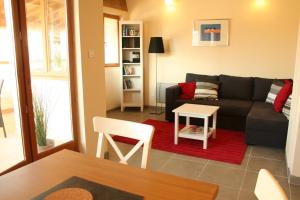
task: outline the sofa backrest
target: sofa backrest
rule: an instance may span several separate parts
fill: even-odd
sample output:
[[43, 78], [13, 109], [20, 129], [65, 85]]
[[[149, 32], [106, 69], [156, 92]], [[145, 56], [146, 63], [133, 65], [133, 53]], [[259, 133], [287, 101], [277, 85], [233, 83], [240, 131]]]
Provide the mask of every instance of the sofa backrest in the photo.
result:
[[218, 81], [218, 76], [214, 75], [213, 76], [207, 75], [195, 74], [191, 73], [187, 73], [186, 76], [186, 82], [193, 82], [191, 81], [200, 82], [212, 82], [214, 83]]
[[253, 78], [249, 77], [240, 77], [224, 75], [220, 75], [219, 78], [220, 85], [220, 89], [219, 94], [220, 98], [232, 99], [251, 100], [252, 100], [253, 88]]
[[253, 95], [252, 100], [255, 101], [265, 101], [270, 90], [271, 86], [273, 82], [273, 79], [260, 78], [256, 77], [254, 79]]
[[[206, 75], [190, 73], [186, 73], [186, 82], [193, 82], [191, 81], [200, 82], [204, 82], [219, 83], [219, 98], [234, 99], [248, 100], [257, 101], [265, 101], [270, 90], [272, 83], [275, 81], [285, 82], [283, 81], [287, 79], [271, 79], [255, 77], [239, 77], [235, 76], [223, 75], [223, 74], [219, 76], [215, 75]], [[293, 79], [288, 79], [291, 80]]]

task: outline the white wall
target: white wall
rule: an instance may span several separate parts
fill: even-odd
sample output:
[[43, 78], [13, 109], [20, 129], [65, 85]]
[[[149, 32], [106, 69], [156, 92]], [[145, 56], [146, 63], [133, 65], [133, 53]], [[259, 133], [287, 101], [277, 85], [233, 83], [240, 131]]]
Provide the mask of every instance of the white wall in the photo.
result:
[[[105, 87], [104, 54], [103, 23], [103, 0], [91, 0], [87, 1], [79, 0], [74, 0], [74, 6], [75, 30], [76, 59], [77, 85], [77, 90], [79, 122], [78, 122], [80, 130], [79, 139], [80, 139], [79, 144], [80, 150], [92, 156], [95, 156], [97, 141], [97, 136], [93, 129], [92, 117], [97, 116], [106, 116]], [[89, 52], [94, 52], [94, 56], [89, 56]]]
[[[145, 103], [153, 105], [155, 93], [155, 57], [147, 53], [149, 42], [151, 36], [162, 36], [165, 40], [168, 52], [158, 57], [159, 72], [158, 81], [174, 83], [184, 81], [186, 72], [206, 74], [225, 74], [243, 76], [253, 76], [277, 78], [291, 78], [293, 74], [295, 59], [295, 55], [300, 5], [300, 0], [290, 0], [286, 1], [278, 0], [266, 0], [266, 5], [262, 7], [255, 6], [255, 0], [221, 0], [174, 0], [176, 8], [172, 11], [168, 10], [163, 0], [127, 0], [129, 14], [129, 18], [133, 20], [143, 20], [144, 24], [144, 42], [145, 46], [144, 50], [145, 68]], [[225, 18], [231, 19], [230, 34], [230, 43], [229, 47], [192, 47], [192, 34], [193, 20], [198, 19], [223, 19]]]
[[[106, 95], [106, 109], [109, 110], [120, 107], [121, 105], [120, 99], [121, 91], [121, 82], [120, 71], [120, 67], [106, 67], [105, 70], [105, 75]], [[104, 7], [103, 10], [104, 13], [120, 16], [119, 17], [124, 20], [128, 18], [128, 12], [126, 11], [111, 8], [107, 7]]]
[[106, 95], [106, 110], [111, 110], [120, 107], [121, 84], [120, 81], [120, 67], [105, 67], [105, 79]]
[[298, 45], [296, 57], [295, 71], [294, 76], [293, 92], [291, 109], [291, 113], [289, 125], [288, 135], [286, 149], [286, 154], [288, 166], [292, 175], [299, 177], [300, 177], [300, 161], [299, 157], [300, 153], [300, 95], [300, 86], [299, 88], [300, 82], [300, 29], [299, 27], [298, 40]]

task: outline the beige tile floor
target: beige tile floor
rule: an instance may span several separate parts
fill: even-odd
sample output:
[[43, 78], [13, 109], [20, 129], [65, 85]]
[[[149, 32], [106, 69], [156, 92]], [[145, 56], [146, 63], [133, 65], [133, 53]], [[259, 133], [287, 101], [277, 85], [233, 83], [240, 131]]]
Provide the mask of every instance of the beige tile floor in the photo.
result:
[[23, 148], [23, 144], [21, 135], [16, 133], [16, 126], [15, 122], [14, 113], [6, 113], [8, 114], [3, 114], [3, 117], [5, 125], [7, 136], [7, 138], [4, 137], [4, 133], [2, 128], [0, 128], [0, 173], [24, 160]]
[[[256, 198], [253, 193], [259, 169], [265, 168], [271, 171], [276, 177], [290, 198], [292, 200], [300, 200], [300, 186], [291, 185], [288, 183], [286, 162], [285, 161], [285, 155], [283, 150], [257, 146], [248, 146], [246, 155], [241, 165], [230, 164], [221, 162], [204, 159], [166, 152], [153, 149], [151, 152], [150, 167], [153, 170], [171, 174], [196, 180], [218, 184], [220, 188], [217, 199], [220, 200], [255, 200]], [[124, 112], [120, 112], [120, 110], [113, 110], [108, 112], [107, 116], [113, 118], [142, 122], [150, 118], [160, 120], [164, 120], [164, 114], [158, 116], [150, 114], [150, 109], [146, 108], [144, 112], [140, 112], [136, 109], [128, 109]], [[129, 161], [129, 165], [140, 167], [141, 150]], [[121, 143], [118, 144], [124, 153], [128, 152], [133, 146]], [[110, 159], [117, 161], [117, 156], [110, 147]]]

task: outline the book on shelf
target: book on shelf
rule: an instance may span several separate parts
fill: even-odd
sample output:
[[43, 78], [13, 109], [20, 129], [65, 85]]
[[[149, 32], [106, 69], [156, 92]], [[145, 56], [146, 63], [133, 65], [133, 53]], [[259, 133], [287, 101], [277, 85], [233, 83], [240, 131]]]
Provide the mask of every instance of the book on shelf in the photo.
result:
[[126, 83], [124, 78], [123, 80], [123, 89], [127, 89]]
[[132, 89], [133, 88], [132, 81], [129, 79], [124, 79], [125, 83], [124, 81], [125, 85], [124, 83], [125, 87], [124, 89]]
[[122, 38], [122, 48], [140, 48], [140, 38]]

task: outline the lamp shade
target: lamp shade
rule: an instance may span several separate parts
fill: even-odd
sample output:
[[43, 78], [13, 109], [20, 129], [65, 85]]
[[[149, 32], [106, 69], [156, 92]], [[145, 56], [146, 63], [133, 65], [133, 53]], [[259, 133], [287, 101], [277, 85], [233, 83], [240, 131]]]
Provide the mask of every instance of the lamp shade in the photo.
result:
[[150, 42], [148, 53], [164, 53], [164, 47], [162, 37], [151, 37]]

